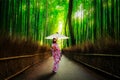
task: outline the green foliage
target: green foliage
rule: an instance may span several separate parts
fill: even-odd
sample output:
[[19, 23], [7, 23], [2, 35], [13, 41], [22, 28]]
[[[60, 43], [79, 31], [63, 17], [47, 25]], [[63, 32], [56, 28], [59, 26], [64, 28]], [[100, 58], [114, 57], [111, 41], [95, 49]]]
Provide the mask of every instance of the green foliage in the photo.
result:
[[1, 15], [0, 22], [1, 20], [0, 26], [0, 33], [3, 33], [12, 36], [18, 36], [22, 37], [31, 38], [35, 41], [39, 41], [41, 45], [42, 44], [49, 44], [52, 42], [48, 40], [45, 40], [45, 37], [56, 32], [58, 32], [62, 34], [64, 34], [70, 37], [70, 39], [66, 41], [60, 43], [61, 46], [63, 47], [70, 46], [72, 43], [70, 32], [71, 31], [73, 31], [72, 35], [75, 37], [75, 43], [78, 44], [82, 43], [89, 40], [93, 42], [97, 39], [101, 37], [110, 36], [115, 39], [119, 41], [120, 39], [120, 23], [119, 25], [120, 17], [120, 1], [118, 0], [73, 0], [72, 16], [71, 20], [72, 30], [69, 29], [68, 20], [67, 14], [68, 15], [69, 2], [70, 4], [69, 0], [1, 0], [0, 3], [0, 17]]

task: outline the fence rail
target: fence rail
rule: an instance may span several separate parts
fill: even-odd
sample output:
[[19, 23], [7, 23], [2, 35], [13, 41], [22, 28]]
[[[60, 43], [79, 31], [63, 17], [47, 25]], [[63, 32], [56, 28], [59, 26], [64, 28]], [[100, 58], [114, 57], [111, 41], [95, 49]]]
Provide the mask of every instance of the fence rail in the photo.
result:
[[0, 61], [8, 60], [21, 58], [33, 57], [34, 56], [41, 55], [39, 54], [36, 54], [32, 55], [28, 55], [18, 56], [10, 57], [0, 58]]
[[116, 55], [115, 53], [115, 55], [111, 54], [80, 54], [78, 55], [85, 56], [98, 56], [111, 57], [120, 57], [120, 55]]

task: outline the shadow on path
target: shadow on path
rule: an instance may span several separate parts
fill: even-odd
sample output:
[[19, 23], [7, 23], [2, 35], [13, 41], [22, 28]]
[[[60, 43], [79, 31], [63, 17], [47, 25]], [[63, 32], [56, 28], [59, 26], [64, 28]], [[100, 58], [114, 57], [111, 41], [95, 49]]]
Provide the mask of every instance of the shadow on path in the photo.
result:
[[35, 80], [49, 80], [57, 73], [51, 73], [53, 72], [47, 74], [41, 75], [41, 76], [36, 78]]

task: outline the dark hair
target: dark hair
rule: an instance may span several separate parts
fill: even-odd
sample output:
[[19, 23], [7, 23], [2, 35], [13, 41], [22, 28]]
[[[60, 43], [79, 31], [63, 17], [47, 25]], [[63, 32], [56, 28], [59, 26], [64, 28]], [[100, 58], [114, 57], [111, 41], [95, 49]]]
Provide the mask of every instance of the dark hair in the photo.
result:
[[57, 38], [53, 38], [53, 39], [52, 43], [56, 43], [56, 41], [53, 41]]

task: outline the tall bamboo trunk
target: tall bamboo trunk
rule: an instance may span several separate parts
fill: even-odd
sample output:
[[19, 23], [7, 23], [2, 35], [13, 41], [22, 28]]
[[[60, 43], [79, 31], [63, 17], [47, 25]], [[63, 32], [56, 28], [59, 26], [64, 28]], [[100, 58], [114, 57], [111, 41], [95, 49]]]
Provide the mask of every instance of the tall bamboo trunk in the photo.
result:
[[30, 0], [27, 0], [27, 38], [31, 37], [30, 32]]
[[75, 39], [73, 29], [71, 19], [73, 6], [73, 0], [69, 0], [69, 4], [68, 15], [68, 24], [70, 32], [71, 42], [72, 46], [73, 45], [77, 44], [75, 43]]

